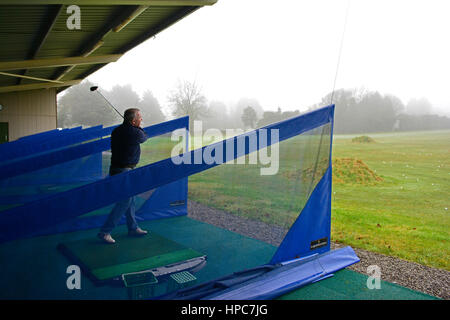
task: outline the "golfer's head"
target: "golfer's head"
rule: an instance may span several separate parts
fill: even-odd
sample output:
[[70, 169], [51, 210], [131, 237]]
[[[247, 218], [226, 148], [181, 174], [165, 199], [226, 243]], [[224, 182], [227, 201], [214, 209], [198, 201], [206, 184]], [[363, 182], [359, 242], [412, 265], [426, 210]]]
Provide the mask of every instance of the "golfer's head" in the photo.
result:
[[128, 123], [136, 127], [140, 127], [142, 121], [142, 117], [139, 109], [135, 108], [129, 108], [131, 109], [127, 109], [124, 114], [124, 123]]

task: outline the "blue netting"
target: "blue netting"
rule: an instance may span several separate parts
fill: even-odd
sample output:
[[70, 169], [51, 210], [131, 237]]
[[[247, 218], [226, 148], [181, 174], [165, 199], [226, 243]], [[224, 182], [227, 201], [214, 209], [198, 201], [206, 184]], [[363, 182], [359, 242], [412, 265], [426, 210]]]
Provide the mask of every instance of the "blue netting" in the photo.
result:
[[[1, 239], [4, 241], [10, 239], [18, 238], [35, 233], [35, 232], [112, 204], [117, 201], [125, 199], [171, 183], [219, 165], [220, 161], [211, 163], [205, 160], [203, 156], [205, 152], [212, 154], [217, 150], [223, 150], [222, 163], [247, 155], [271, 144], [271, 138], [270, 129], [277, 129], [279, 141], [285, 140], [331, 122], [334, 108], [326, 107], [307, 114], [265, 127], [268, 133], [266, 139], [259, 139], [261, 134], [262, 130], [257, 130], [224, 140], [205, 147], [184, 153], [181, 158], [193, 160], [189, 163], [178, 164], [177, 157], [165, 159], [152, 164], [141, 167], [126, 173], [102, 179], [68, 191], [58, 193], [51, 196], [16, 207], [4, 211], [0, 217], [2, 229]], [[259, 145], [246, 144], [244, 149], [240, 148], [239, 141], [255, 134]], [[3, 226], [18, 225], [16, 230], [8, 230]], [[201, 163], [194, 163], [194, 159], [201, 159]], [[158, 127], [154, 126], [155, 130], [160, 129], [164, 124]], [[231, 153], [228, 146], [233, 146]], [[170, 127], [169, 123], [164, 125]]]
[[[177, 155], [169, 156], [174, 144], [168, 135], [176, 129], [188, 127], [188, 117], [146, 128], [147, 133], [154, 138], [142, 146], [142, 160], [139, 168], [112, 176], [106, 175], [109, 158], [109, 138], [102, 138], [63, 149], [59, 149], [22, 159], [20, 163], [34, 168], [34, 172], [56, 165], [61, 165], [74, 160], [80, 161], [80, 157], [97, 157], [94, 164], [89, 164], [92, 181], [34, 199], [0, 212], [0, 242], [38, 235], [92, 228], [101, 226], [114, 203], [136, 195], [138, 204], [138, 216], [140, 220], [160, 219], [187, 214], [188, 177], [192, 177], [189, 183], [189, 200], [196, 205], [207, 208], [207, 214], [218, 211], [227, 218], [214, 222], [210, 218], [207, 222], [247, 237], [270, 242], [274, 247], [272, 259], [266, 262], [274, 265], [283, 261], [326, 252], [330, 250], [331, 176], [331, 152], [334, 106], [328, 106], [303, 115], [235, 136]], [[264, 149], [271, 154], [278, 149], [280, 158], [274, 160], [279, 170], [273, 174], [260, 174], [269, 167], [263, 163], [252, 164], [247, 161]], [[279, 242], [258, 238], [259, 227], [283, 234]], [[227, 219], [236, 219], [246, 223], [247, 230], [226, 226]], [[235, 260], [244, 260], [242, 256], [235, 257], [224, 253], [221, 257], [232, 265], [240, 266]], [[226, 250], [228, 239], [224, 238], [216, 245], [217, 251]], [[11, 178], [15, 169], [19, 172], [20, 166], [16, 164], [16, 169], [11, 165], [9, 174], [3, 172], [3, 177]], [[200, 243], [209, 241], [197, 233]], [[259, 253], [248, 252], [249, 257]]]
[[[48, 197], [50, 195], [70, 190], [88, 183], [102, 179], [107, 176], [110, 162], [110, 140], [108, 136], [112, 131], [113, 127], [103, 129], [99, 126], [88, 129], [72, 131], [70, 135], [61, 134], [47, 142], [46, 149], [51, 145], [56, 147], [45, 152], [30, 153], [26, 156], [11, 160], [0, 165], [0, 210], [4, 210]], [[143, 147], [141, 164], [146, 164], [169, 157], [171, 153], [167, 150], [172, 148], [168, 145], [164, 145], [164, 141], [171, 140], [167, 137], [156, 137], [181, 128], [186, 128], [188, 124], [188, 118], [182, 118], [144, 128], [151, 139]], [[68, 147], [61, 148], [62, 142], [69, 143]], [[151, 150], [151, 156], [147, 156], [147, 145]], [[156, 148], [152, 148], [155, 143], [159, 144]], [[178, 183], [184, 185], [184, 181]], [[85, 227], [89, 227], [88, 223]]]
[[28, 136], [22, 137], [15, 141], [6, 143], [0, 145], [0, 153], [2, 156], [0, 162], [3, 162], [17, 157], [20, 155], [26, 155], [30, 152], [29, 148], [39, 147], [40, 144], [46, 143], [55, 140], [59, 139], [68, 135], [80, 133], [82, 132], [82, 126], [74, 128], [58, 130], [58, 129], [48, 131]]

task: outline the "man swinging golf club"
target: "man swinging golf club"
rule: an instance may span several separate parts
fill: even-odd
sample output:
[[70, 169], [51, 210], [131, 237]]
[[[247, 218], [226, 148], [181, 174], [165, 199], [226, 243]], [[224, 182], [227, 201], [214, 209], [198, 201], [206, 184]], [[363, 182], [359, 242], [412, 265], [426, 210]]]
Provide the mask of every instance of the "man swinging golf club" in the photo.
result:
[[[139, 109], [135, 108], [131, 108], [126, 110], [124, 114], [124, 120], [122, 124], [113, 130], [111, 137], [111, 150], [112, 154], [109, 175], [113, 175], [128, 171], [135, 168], [140, 158], [140, 144], [146, 141], [148, 137], [145, 132], [140, 126], [142, 121], [142, 117]], [[97, 236], [107, 243], [112, 244], [116, 242], [111, 236], [111, 232], [125, 213], [129, 236], [145, 236], [148, 232], [138, 227], [135, 217], [135, 199], [132, 197], [116, 203], [103, 226]]]

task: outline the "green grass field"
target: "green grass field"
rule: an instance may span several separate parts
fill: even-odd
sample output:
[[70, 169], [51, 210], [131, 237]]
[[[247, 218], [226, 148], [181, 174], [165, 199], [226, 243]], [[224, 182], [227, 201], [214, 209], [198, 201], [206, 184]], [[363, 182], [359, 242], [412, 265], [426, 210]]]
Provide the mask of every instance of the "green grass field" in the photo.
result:
[[[450, 270], [450, 235], [450, 196], [450, 131], [431, 131], [399, 133], [368, 134], [375, 142], [365, 143], [351, 142], [357, 135], [334, 135], [333, 151], [332, 240], [359, 248], [397, 257], [429, 266]], [[280, 145], [280, 175], [262, 180], [258, 170], [260, 166], [233, 166], [223, 165], [189, 177], [189, 198], [235, 214], [287, 227], [293, 222], [312, 187], [294, 182], [292, 177], [308, 180], [309, 170], [299, 173], [295, 170], [299, 153], [305, 153], [303, 163], [311, 163], [309, 148], [299, 139], [288, 147]], [[175, 144], [165, 139], [146, 143], [143, 148], [143, 164], [163, 159]], [[166, 150], [153, 155], [157, 144]]]
[[397, 257], [429, 266], [450, 270], [450, 157], [450, 131], [430, 131], [384, 134], [373, 134], [369, 135], [376, 143], [353, 143], [352, 139], [356, 135], [338, 135], [334, 137], [333, 148], [333, 158], [355, 158], [361, 160], [383, 180], [372, 185], [341, 183], [333, 183], [332, 214], [332, 240], [356, 247]]

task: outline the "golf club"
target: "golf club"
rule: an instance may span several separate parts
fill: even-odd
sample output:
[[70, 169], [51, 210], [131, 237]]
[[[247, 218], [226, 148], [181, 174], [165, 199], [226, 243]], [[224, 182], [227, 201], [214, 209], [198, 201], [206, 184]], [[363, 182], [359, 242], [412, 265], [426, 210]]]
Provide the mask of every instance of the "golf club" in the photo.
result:
[[91, 92], [95, 91], [100, 94], [113, 109], [123, 118], [125, 118], [120, 113], [104, 96], [99, 90], [98, 92], [98, 86], [94, 86], [90, 87], [90, 89]]

